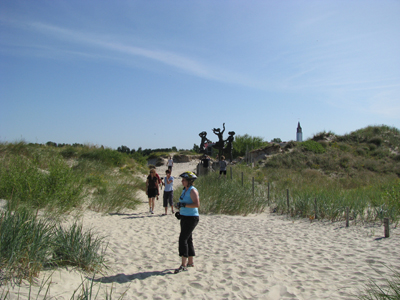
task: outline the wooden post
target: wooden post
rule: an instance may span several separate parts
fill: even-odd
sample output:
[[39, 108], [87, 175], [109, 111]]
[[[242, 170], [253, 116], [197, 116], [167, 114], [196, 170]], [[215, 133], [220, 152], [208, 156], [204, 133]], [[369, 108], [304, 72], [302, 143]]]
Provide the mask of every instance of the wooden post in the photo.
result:
[[254, 198], [255, 189], [254, 188], [254, 177], [252, 177], [252, 192]]
[[232, 167], [230, 167], [230, 175], [231, 181], [233, 177], [232, 172]]
[[287, 201], [288, 211], [288, 215], [290, 213], [290, 209], [289, 196], [289, 189], [287, 189]]
[[268, 181], [268, 206], [270, 206], [270, 184]]
[[346, 207], [346, 227], [349, 227], [349, 207]]
[[389, 218], [384, 218], [384, 230], [385, 238], [389, 238], [390, 236], [389, 222]]
[[315, 214], [314, 219], [317, 219], [318, 218], [317, 211], [317, 198], [315, 198]]
[[241, 172], [241, 173], [242, 187], [244, 185], [243, 174], [243, 172]]

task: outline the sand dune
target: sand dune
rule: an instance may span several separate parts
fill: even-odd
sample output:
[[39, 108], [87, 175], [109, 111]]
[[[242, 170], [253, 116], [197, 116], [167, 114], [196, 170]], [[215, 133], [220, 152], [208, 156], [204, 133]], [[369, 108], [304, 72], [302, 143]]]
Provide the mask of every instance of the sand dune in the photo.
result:
[[[178, 247], [179, 222], [173, 215], [163, 216], [162, 199], [156, 201], [155, 215], [149, 215], [147, 202], [144, 192], [141, 196], [143, 202], [137, 210], [115, 215], [104, 215], [89, 211], [85, 213], [82, 221], [85, 227], [92, 228], [101, 235], [105, 235], [109, 245], [107, 252], [109, 269], [95, 276], [96, 287], [101, 282], [100, 295], [113, 286], [113, 299], [125, 292], [125, 299], [306, 299], [353, 299], [370, 277], [379, 281], [389, 272], [384, 263], [400, 270], [400, 229], [391, 228], [391, 238], [383, 238], [383, 226], [377, 225], [343, 227], [345, 223], [315, 222], [311, 223], [307, 220], [292, 220], [282, 216], [266, 213], [248, 216], [201, 215], [199, 224], [194, 233], [194, 241], [196, 250], [195, 267], [175, 275], [172, 271], [179, 266]], [[85, 275], [74, 269], [62, 268], [53, 273], [49, 293], [57, 299], [69, 299]], [[196, 166], [196, 162], [175, 165], [172, 176], [177, 176], [184, 170], [191, 170]], [[46, 271], [41, 273], [40, 278], [47, 278], [52, 272]], [[27, 295], [28, 291], [26, 287], [21, 287], [20, 295]], [[181, 180], [176, 180], [174, 185], [179, 185]], [[163, 175], [163, 167], [158, 171]], [[18, 298], [13, 293], [11, 299]]]

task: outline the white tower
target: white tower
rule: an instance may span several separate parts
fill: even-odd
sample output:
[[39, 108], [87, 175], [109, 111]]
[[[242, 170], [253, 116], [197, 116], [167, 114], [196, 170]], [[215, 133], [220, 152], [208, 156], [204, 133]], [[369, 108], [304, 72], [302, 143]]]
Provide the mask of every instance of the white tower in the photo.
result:
[[298, 142], [302, 142], [302, 129], [299, 122], [298, 123], [297, 131], [296, 140]]

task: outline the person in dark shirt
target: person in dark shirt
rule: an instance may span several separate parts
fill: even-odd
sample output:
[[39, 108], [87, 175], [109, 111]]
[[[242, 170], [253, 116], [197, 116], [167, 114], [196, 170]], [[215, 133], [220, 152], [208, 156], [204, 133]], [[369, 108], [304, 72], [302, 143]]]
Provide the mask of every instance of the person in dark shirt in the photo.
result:
[[203, 166], [204, 168], [208, 168], [209, 166], [210, 158], [206, 155], [204, 155], [202, 161]]
[[147, 178], [146, 185], [146, 195], [148, 195], [149, 203], [149, 209], [151, 214], [154, 214], [155, 198], [158, 197], [158, 182], [159, 184], [158, 178], [157, 178], [155, 169], [150, 169], [150, 174]]

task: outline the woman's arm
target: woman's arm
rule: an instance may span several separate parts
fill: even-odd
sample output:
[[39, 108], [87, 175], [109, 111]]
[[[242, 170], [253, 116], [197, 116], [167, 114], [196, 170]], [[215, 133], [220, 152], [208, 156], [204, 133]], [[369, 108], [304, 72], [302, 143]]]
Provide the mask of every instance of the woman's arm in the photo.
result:
[[193, 189], [192, 188], [190, 195], [191, 198], [193, 202], [192, 204], [186, 204], [186, 207], [191, 208], [199, 208], [200, 204], [199, 195], [197, 190]]

